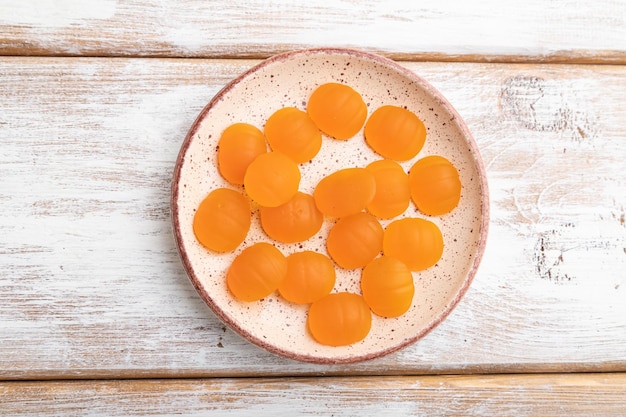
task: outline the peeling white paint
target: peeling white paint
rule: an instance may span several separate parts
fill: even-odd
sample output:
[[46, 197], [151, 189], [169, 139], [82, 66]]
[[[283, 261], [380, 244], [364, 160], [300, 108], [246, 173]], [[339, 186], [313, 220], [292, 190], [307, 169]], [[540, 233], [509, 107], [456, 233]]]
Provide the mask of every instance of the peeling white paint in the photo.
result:
[[[496, 57], [515, 56], [532, 56], [539, 59], [553, 55], [608, 59], [624, 53], [625, 21], [626, 12], [623, 2], [612, 0], [600, 0], [593, 2], [546, 2], [542, 0], [530, 0], [526, 2], [489, 0], [474, 2], [443, 0], [422, 7], [419, 3], [409, 4], [402, 0], [379, 2], [363, 2], [324, 0], [306, 3], [290, 0], [271, 1], [259, 0], [239, 1], [219, 0], [187, 3], [143, 0], [119, 3], [114, 0], [5, 0], [0, 9], [0, 23], [22, 27], [8, 29], [4, 48], [28, 49], [34, 46], [56, 53], [98, 52], [107, 55], [125, 54], [183, 56], [209, 56], [239, 54], [265, 54], [269, 52], [318, 46], [340, 46], [382, 51], [388, 53], [430, 55], [434, 57], [467, 55]], [[69, 37], [66, 28], [80, 28], [80, 38], [92, 40], [86, 43], [77, 42], [73, 32]], [[22, 26], [30, 28], [25, 37]]]
[[114, 17], [118, 0], [99, 0], [95, 1], [73, 0], [4, 0], [0, 7], [0, 24], [5, 25], [30, 26], [36, 26], [54, 28], [62, 28], [71, 25], [85, 25], [94, 20], [106, 20]]
[[[586, 90], [591, 84], [596, 92], [588, 97], [600, 118], [592, 120], [598, 134], [583, 142], [556, 131], [533, 132], [502, 115], [498, 102], [505, 80], [520, 74], [520, 65], [413, 63], [404, 64], [434, 84], [466, 119], [488, 165], [492, 210], [490, 234], [482, 265], [466, 296], [446, 321], [416, 344], [381, 359], [352, 366], [317, 366], [293, 362], [264, 352], [223, 327], [195, 293], [181, 267], [170, 232], [169, 193], [173, 163], [185, 133], [203, 106], [226, 82], [250, 67], [253, 61], [226, 61], [137, 59], [1, 58], [0, 133], [0, 202], [0, 270], [0, 377], [57, 378], [75, 376], [137, 377], [147, 373], [175, 375], [260, 375], [328, 373], [411, 373], [487, 371], [587, 370], [605, 366], [626, 366], [626, 310], [624, 198], [625, 131], [620, 111], [626, 75], [620, 66], [541, 66], [542, 75], [566, 91]], [[568, 102], [574, 111], [592, 108], [590, 103]], [[590, 183], [579, 186], [580, 171]], [[531, 66], [521, 69], [535, 75]]]

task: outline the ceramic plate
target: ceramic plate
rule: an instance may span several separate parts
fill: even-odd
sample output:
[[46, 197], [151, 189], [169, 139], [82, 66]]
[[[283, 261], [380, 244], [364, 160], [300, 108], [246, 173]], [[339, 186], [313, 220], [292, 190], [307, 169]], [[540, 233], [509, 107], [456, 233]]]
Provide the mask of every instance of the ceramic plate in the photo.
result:
[[[275, 56], [260, 63], [228, 84], [208, 103], [192, 126], [182, 145], [175, 169], [172, 192], [172, 214], [175, 237], [184, 267], [198, 293], [219, 318], [249, 341], [270, 351], [297, 360], [321, 363], [340, 363], [355, 362], [385, 355], [416, 341], [444, 319], [461, 299], [474, 277], [484, 249], [488, 222], [488, 197], [485, 173], [476, 144], [461, 118], [444, 97], [423, 79], [391, 60], [361, 51], [325, 48], [291, 52]], [[309, 335], [306, 325], [308, 306], [288, 303], [276, 293], [257, 302], [239, 302], [227, 290], [225, 275], [232, 260], [246, 247], [258, 241], [272, 242], [286, 255], [305, 249], [326, 253], [325, 240], [333, 219], [327, 219], [318, 235], [301, 244], [283, 244], [271, 241], [261, 229], [257, 210], [253, 211], [251, 229], [245, 241], [233, 253], [217, 254], [202, 247], [194, 237], [192, 223], [195, 210], [210, 191], [219, 187], [243, 190], [227, 183], [217, 172], [216, 147], [222, 131], [231, 124], [242, 121], [262, 129], [268, 117], [278, 109], [289, 106], [305, 110], [309, 96], [316, 87], [329, 81], [347, 84], [361, 94], [368, 107], [368, 115], [382, 105], [403, 106], [418, 115], [427, 126], [427, 140], [417, 157], [402, 164], [407, 171], [417, 159], [430, 155], [440, 155], [450, 160], [458, 169], [462, 185], [462, 195], [458, 206], [449, 214], [431, 217], [420, 214], [412, 203], [403, 216], [428, 218], [441, 228], [445, 246], [443, 256], [435, 266], [414, 275], [415, 295], [410, 311], [397, 318], [383, 318], [373, 315], [372, 330], [363, 341], [348, 346], [332, 347], [319, 344]], [[321, 151], [311, 162], [300, 165], [302, 176], [300, 191], [311, 193], [319, 180], [327, 174], [346, 167], [363, 167], [380, 158], [365, 144], [362, 131], [346, 142], [325, 137]], [[337, 268], [337, 280], [333, 292], [346, 291], [360, 293], [360, 271]], [[383, 228], [390, 222], [381, 220]]]

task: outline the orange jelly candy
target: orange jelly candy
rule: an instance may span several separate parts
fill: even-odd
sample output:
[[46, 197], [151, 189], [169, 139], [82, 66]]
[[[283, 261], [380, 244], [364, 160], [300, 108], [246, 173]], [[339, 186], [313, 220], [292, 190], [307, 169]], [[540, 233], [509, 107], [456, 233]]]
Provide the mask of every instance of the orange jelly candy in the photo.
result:
[[361, 277], [361, 286], [363, 297], [366, 302], [374, 313], [383, 317], [397, 317], [407, 312], [411, 305], [415, 291], [412, 273], [405, 264], [398, 259], [386, 256], [382, 256], [373, 260], [363, 269]]
[[223, 178], [232, 184], [239, 185], [243, 184], [245, 172], [249, 164], [259, 155], [267, 151], [266, 141], [264, 135], [259, 129], [252, 125], [244, 123], [236, 123], [226, 128], [222, 134], [218, 143], [217, 160], [218, 158], [218, 169]]
[[386, 158], [401, 161], [408, 160], [416, 156], [423, 147], [426, 137], [426, 130], [422, 121], [413, 113], [405, 108], [387, 105], [379, 108], [373, 112], [365, 126], [364, 132], [366, 143], [376, 152]]
[[301, 192], [297, 192], [292, 199], [286, 203], [276, 207], [261, 207], [260, 212], [261, 225], [268, 236], [278, 241], [285, 243], [292, 243], [305, 241], [317, 233], [321, 228], [324, 219], [323, 215], [318, 209], [312, 196]]
[[454, 166], [445, 158], [440, 156], [428, 156], [417, 161], [412, 167], [409, 173], [409, 181], [412, 199], [419, 210], [423, 213], [429, 215], [443, 215], [453, 210], [459, 203], [461, 192], [461, 184], [458, 172]]
[[364, 168], [345, 168], [337, 171], [323, 178], [316, 187], [313, 194], [318, 209], [324, 214], [334, 217], [342, 217], [362, 211], [374, 198], [376, 191], [376, 183], [374, 175], [369, 171]]
[[367, 117], [367, 107], [360, 94], [350, 87], [346, 85], [337, 83], [326, 83], [318, 87], [312, 94], [308, 102], [307, 111], [311, 118], [319, 128], [322, 131], [335, 139], [346, 140], [354, 136], [363, 126]]
[[311, 304], [308, 315], [307, 324], [310, 332], [314, 339], [322, 344], [332, 346], [342, 346], [355, 343], [365, 338], [370, 331], [372, 318], [370, 309], [361, 296], [353, 293], [344, 292], [330, 294]]
[[334, 286], [336, 278], [336, 273], [333, 265], [330, 259], [326, 255], [311, 251], [295, 252], [287, 257], [288, 268], [287, 269], [287, 275], [278, 288], [279, 293], [287, 300], [294, 303], [307, 304], [317, 301], [331, 292]]
[[269, 207], [275, 207], [286, 203], [295, 195], [298, 190], [301, 176], [298, 166], [290, 157], [278, 152], [268, 152], [258, 156], [249, 166], [244, 177], [244, 187], [250, 198], [262, 206]]
[[287, 260], [283, 254], [275, 247], [269, 243], [259, 242], [243, 250], [233, 261], [227, 272], [226, 280], [228, 288], [234, 297], [242, 301], [257, 301], [269, 295], [274, 292], [285, 278], [287, 273]]
[[306, 162], [312, 159], [319, 151], [322, 145], [322, 138], [321, 133], [316, 125], [311, 119], [307, 113], [292, 107], [287, 107], [279, 110], [274, 113], [268, 118], [264, 129], [265, 135], [272, 150], [280, 152], [288, 156], [298, 163]]
[[381, 252], [383, 243], [383, 228], [375, 217], [368, 213], [362, 212], [342, 218], [333, 226], [328, 235], [327, 242], [327, 249], [330, 255], [337, 264], [343, 268], [350, 269], [361, 268], [370, 262]]
[[402, 214], [408, 207], [411, 199], [409, 184], [409, 179], [403, 168], [397, 162], [390, 160], [378, 160], [369, 164], [366, 169], [373, 173], [376, 183], [376, 193], [373, 200], [367, 206], [367, 210], [374, 215], [380, 218], [388, 219]]
[[405, 263], [410, 270], [415, 271], [423, 270], [432, 266], [441, 258], [444, 246], [442, 234], [437, 225], [427, 220], [418, 218], [406, 218], [394, 221], [388, 225], [384, 232], [383, 241], [383, 251], [384, 255], [396, 258]]
[[194, 216], [193, 223], [193, 231], [198, 241], [208, 249], [218, 252], [225, 252], [232, 251], [243, 242], [249, 230], [251, 222], [251, 209], [248, 201], [240, 192], [225, 188], [219, 188], [212, 191], [200, 204]]

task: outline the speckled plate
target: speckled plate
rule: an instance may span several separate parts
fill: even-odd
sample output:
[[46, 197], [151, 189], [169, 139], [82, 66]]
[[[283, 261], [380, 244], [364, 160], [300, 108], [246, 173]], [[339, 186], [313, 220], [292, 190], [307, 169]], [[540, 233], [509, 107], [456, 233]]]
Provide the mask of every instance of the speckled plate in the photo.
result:
[[[444, 97], [423, 79], [391, 60], [372, 54], [351, 50], [323, 48], [284, 53], [265, 60], [226, 85], [203, 109], [184, 140], [175, 168], [172, 191], [172, 214], [175, 237], [184, 267], [198, 293], [217, 316], [249, 341], [270, 351], [297, 360], [321, 363], [344, 363], [361, 361], [385, 355], [418, 340], [443, 320], [461, 299], [474, 277], [484, 249], [487, 232], [489, 203], [485, 173], [476, 144], [461, 118]], [[306, 326], [308, 306], [291, 304], [275, 294], [253, 303], [239, 302], [227, 290], [225, 275], [231, 261], [241, 250], [257, 241], [271, 241], [261, 229], [257, 210], [253, 211], [252, 227], [246, 239], [238, 249], [228, 254], [214, 254], [197, 243], [192, 228], [193, 215], [201, 200], [216, 187], [238, 188], [227, 183], [217, 172], [216, 147], [222, 131], [233, 122], [246, 122], [263, 129], [266, 120], [276, 110], [290, 105], [305, 110], [309, 96], [316, 87], [327, 82], [339, 82], [349, 85], [361, 94], [367, 105], [369, 114], [382, 105], [406, 106], [423, 120], [427, 128], [426, 144], [416, 158], [402, 164], [407, 171], [416, 160], [428, 155], [442, 155], [458, 168], [462, 184], [462, 195], [458, 207], [447, 215], [427, 218], [441, 227], [445, 246], [443, 256], [436, 265], [422, 272], [414, 273], [415, 295], [411, 309], [401, 317], [390, 319], [373, 316], [372, 330], [364, 340], [350, 346], [332, 347], [319, 344], [308, 333]], [[344, 167], [362, 167], [379, 158], [365, 143], [362, 130], [352, 140], [340, 141], [325, 137], [322, 149], [312, 162], [300, 165], [302, 176], [300, 191], [311, 193], [322, 176]], [[325, 239], [334, 219], [327, 219], [321, 231], [303, 244], [275, 244], [285, 255], [305, 249], [326, 253]], [[360, 293], [360, 271], [337, 268], [337, 280], [334, 290]], [[411, 205], [403, 216], [424, 217]], [[384, 228], [389, 221], [381, 221]]]

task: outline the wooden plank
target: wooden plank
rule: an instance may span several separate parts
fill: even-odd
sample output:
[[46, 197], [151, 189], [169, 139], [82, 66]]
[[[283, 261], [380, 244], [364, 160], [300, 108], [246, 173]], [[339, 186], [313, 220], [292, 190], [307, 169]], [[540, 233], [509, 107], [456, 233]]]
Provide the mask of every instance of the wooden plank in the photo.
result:
[[626, 127], [621, 109], [626, 99], [626, 66], [600, 66], [404, 63], [446, 94], [474, 132], [487, 167], [490, 183], [492, 215], [488, 245], [481, 268], [465, 298], [448, 319], [418, 343], [385, 358], [350, 366], [321, 366], [292, 362], [262, 351], [225, 328], [203, 304], [188, 281], [178, 259], [170, 230], [169, 207], [170, 178], [181, 141], [200, 110], [225, 83], [258, 61], [242, 60], [95, 59], [7, 57], [0, 59], [0, 204], [0, 379], [195, 376], [305, 375], [317, 374], [386, 374], [626, 370], [626, 226], [624, 220], [626, 205]]
[[420, 377], [355, 377], [255, 379], [141, 380], [26, 382], [0, 382], [0, 402], [6, 415], [19, 416], [83, 415], [132, 416], [174, 415], [199, 416], [212, 412], [225, 416], [278, 416], [311, 415], [354, 416], [360, 415], [399, 416], [427, 415], [432, 416], [469, 415], [486, 417], [491, 416], [626, 416], [626, 376], [622, 374], [567, 374], [563, 375], [430, 376]]
[[0, 6], [0, 55], [52, 55], [198, 57], [237, 57], [260, 58], [283, 51], [316, 46], [354, 47], [385, 54], [395, 59], [422, 60], [574, 62], [583, 63], [626, 63], [626, 4], [620, 0], [599, 0], [594, 2], [529, 0], [524, 2], [491, 0], [476, 2], [446, 0], [429, 3], [427, 7], [418, 2], [398, 0], [382, 2], [367, 1], [363, 2], [325, 0], [307, 3], [291, 0], [216, 1], [206, 2], [189, 0], [173, 2], [138, 0], [65, 0], [59, 3], [40, 0], [4, 0]]

